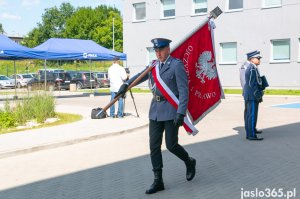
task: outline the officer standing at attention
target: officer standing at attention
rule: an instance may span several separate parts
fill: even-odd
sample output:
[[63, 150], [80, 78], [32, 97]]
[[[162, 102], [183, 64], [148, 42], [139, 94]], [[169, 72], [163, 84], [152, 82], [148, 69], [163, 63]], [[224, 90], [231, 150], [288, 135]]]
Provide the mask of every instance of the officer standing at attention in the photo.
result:
[[[153, 98], [151, 104], [149, 114], [149, 125], [150, 153], [154, 176], [154, 181], [150, 188], [146, 190], [146, 194], [152, 194], [165, 189], [162, 176], [163, 163], [161, 149], [163, 134], [165, 131], [165, 140], [167, 149], [185, 163], [186, 167], [186, 178], [189, 182], [194, 178], [196, 170], [196, 160], [190, 156], [182, 146], [178, 144], [178, 128], [183, 125], [188, 103], [188, 78], [182, 62], [181, 61], [170, 56], [170, 49], [169, 44], [171, 40], [160, 38], [151, 39], [159, 64], [159, 75], [164, 82], [179, 100], [178, 108], [177, 110], [170, 104], [157, 87], [153, 78], [152, 72], [150, 72], [138, 83], [149, 80], [149, 86], [153, 94]], [[142, 72], [134, 76], [121, 86], [117, 94], [118, 95], [124, 95], [128, 87], [143, 71]]]
[[[240, 81], [242, 89], [243, 90], [244, 90], [245, 82], [246, 84], [245, 79], [245, 74], [246, 70], [251, 62], [250, 62], [249, 58], [250, 59], [248, 55], [247, 56], [247, 61], [244, 62], [239, 70], [240, 70]], [[244, 107], [244, 121], [246, 121], [247, 113], [247, 104], [245, 100]], [[261, 134], [263, 132], [260, 130], [256, 130], [258, 129], [255, 130], [257, 134]], [[256, 51], [249, 53], [251, 54], [255, 52], [258, 52]], [[246, 124], [245, 125], [246, 127]]]
[[257, 119], [258, 113], [258, 109], [259, 103], [263, 102], [262, 101], [263, 93], [262, 80], [261, 78], [257, 67], [260, 65], [260, 59], [262, 58], [260, 55], [260, 51], [252, 51], [254, 52], [247, 53], [247, 57], [250, 62], [250, 63], [247, 68], [245, 74], [245, 84], [243, 90], [243, 94], [245, 102], [245, 107], [246, 113], [244, 116], [245, 123], [246, 137], [249, 140], [263, 140], [262, 136], [261, 138], [256, 135], [262, 132], [261, 131], [257, 131], [256, 128]]

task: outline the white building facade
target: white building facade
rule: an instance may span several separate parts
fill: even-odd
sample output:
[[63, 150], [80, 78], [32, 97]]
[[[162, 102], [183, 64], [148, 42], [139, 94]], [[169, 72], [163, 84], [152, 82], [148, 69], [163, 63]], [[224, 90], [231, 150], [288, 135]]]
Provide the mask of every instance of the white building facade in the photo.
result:
[[215, 47], [218, 70], [221, 81], [223, 87], [240, 87], [239, 74], [239, 69], [246, 59], [246, 53], [255, 50], [260, 50], [262, 57], [260, 69], [261, 73], [267, 77], [271, 88], [300, 88], [300, 0], [124, 0], [124, 6], [123, 27], [124, 47], [124, 51], [127, 55], [127, 65], [134, 74], [140, 71], [153, 59], [155, 59], [155, 54], [152, 48], [151, 39], [158, 37], [168, 38], [172, 40], [171, 49], [182, 39], [186, 37], [194, 28], [208, 17], [210, 11], [218, 5], [224, 12], [215, 21], [216, 26], [215, 33]]

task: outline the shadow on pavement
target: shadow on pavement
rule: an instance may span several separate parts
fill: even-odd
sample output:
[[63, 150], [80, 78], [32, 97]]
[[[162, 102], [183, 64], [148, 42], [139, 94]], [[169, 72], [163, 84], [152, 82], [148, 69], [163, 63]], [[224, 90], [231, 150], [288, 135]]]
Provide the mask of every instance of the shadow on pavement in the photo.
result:
[[153, 177], [151, 170], [151, 165], [149, 156], [143, 156], [85, 170], [17, 187], [0, 192], [0, 198], [7, 199], [21, 198], [26, 199], [83, 199], [134, 198], [160, 198], [219, 199], [230, 199], [241, 198], [241, 189], [250, 191], [256, 188], [260, 190], [265, 190], [266, 188], [275, 189], [283, 188], [283, 192], [294, 189], [300, 190], [300, 157], [299, 153], [300, 149], [299, 141], [300, 137], [300, 123], [295, 123], [282, 126], [278, 126], [273, 128], [264, 129], [263, 136], [266, 140], [259, 142], [249, 141], [245, 139], [243, 126], [234, 128], [239, 134], [232, 136], [197, 143], [185, 146], [186, 150], [190, 152], [190, 155], [197, 159], [197, 174], [193, 181], [189, 182], [185, 181], [185, 168], [183, 163], [168, 151], [163, 151], [164, 161], [164, 173], [163, 173], [166, 190], [150, 196], [144, 194], [146, 188], [152, 183]]

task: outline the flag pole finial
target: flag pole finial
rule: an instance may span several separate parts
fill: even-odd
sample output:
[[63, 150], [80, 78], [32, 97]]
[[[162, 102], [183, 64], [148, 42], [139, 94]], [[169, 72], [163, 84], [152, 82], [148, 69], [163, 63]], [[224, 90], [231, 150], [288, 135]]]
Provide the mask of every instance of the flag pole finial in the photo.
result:
[[223, 11], [217, 6], [217, 7], [213, 9], [210, 13], [209, 19], [210, 18], [214, 18], [215, 19], [220, 15], [221, 15]]

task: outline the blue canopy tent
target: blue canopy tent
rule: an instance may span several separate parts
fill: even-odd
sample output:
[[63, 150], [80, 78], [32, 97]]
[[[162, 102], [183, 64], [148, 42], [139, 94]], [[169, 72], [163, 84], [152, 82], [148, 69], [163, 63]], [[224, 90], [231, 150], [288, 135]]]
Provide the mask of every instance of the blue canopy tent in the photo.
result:
[[46, 61], [49, 60], [89, 60], [90, 64], [90, 76], [92, 72], [91, 65], [91, 60], [100, 61], [113, 60], [114, 57], [118, 56], [122, 60], [126, 60], [126, 54], [110, 50], [105, 48], [91, 40], [74, 39], [60, 38], [51, 38], [33, 49], [39, 50], [45, 52], [44, 57], [45, 63], [44, 61], [45, 75], [46, 73]]
[[121, 60], [126, 60], [126, 54], [110, 50], [99, 45], [91, 40], [72, 39], [56, 38], [52, 38], [38, 46], [33, 49], [45, 52], [44, 57], [45, 60], [112, 60], [116, 56], [120, 57]]
[[[32, 49], [20, 45], [5, 36], [0, 34], [0, 59], [5, 60], [33, 59], [38, 59], [45, 60], [44, 65], [45, 70], [46, 68], [46, 60], [99, 60], [112, 60], [116, 56], [120, 57], [121, 60], [126, 60], [126, 54], [110, 50], [99, 45], [91, 40], [71, 39], [53, 38], [49, 39], [45, 42], [38, 46]], [[46, 80], [45, 82], [45, 89], [46, 87]]]
[[44, 55], [44, 52], [43, 52], [39, 50], [28, 48], [18, 44], [4, 35], [0, 34], [0, 59], [3, 60], [11, 60], [30, 59], [43, 59]]
[[[16, 69], [15, 60], [28, 59], [43, 59], [43, 54], [44, 52], [34, 49], [28, 48], [18, 44], [4, 35], [0, 34], [0, 60], [13, 60], [14, 62], [14, 74], [16, 74]], [[16, 93], [16, 77], [15, 79], [15, 94], [14, 98], [17, 98]]]

